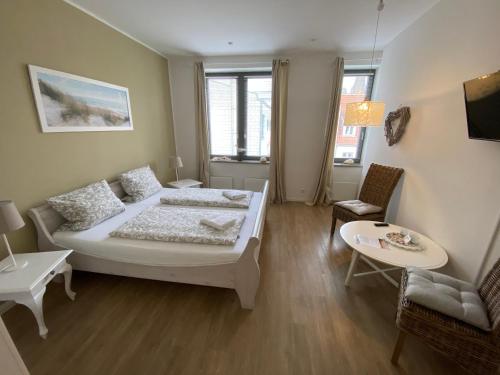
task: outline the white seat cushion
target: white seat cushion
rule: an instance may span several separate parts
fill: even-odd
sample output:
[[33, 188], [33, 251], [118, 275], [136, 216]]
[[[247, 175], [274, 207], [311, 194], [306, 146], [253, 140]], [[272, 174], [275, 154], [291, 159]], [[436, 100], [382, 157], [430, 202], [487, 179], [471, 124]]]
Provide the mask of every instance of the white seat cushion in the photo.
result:
[[357, 200], [350, 200], [337, 202], [334, 204], [348, 210], [356, 214], [361, 216], [369, 214], [378, 213], [383, 211], [382, 207], [377, 206]]
[[456, 279], [449, 276], [413, 267], [407, 268], [408, 276], [407, 286], [405, 292], [405, 297], [416, 303], [449, 316], [470, 324], [486, 331], [490, 331], [491, 328], [486, 309], [473, 284]]

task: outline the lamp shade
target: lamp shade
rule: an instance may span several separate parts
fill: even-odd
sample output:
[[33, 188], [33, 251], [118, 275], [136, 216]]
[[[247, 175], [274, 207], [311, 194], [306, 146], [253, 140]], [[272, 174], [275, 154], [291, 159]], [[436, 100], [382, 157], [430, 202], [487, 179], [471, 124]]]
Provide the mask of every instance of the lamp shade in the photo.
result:
[[381, 126], [384, 118], [385, 104], [382, 102], [364, 101], [362, 102], [348, 103], [346, 106], [346, 111], [344, 119], [344, 126], [359, 126], [363, 127], [374, 126]]
[[171, 156], [169, 159], [169, 164], [170, 168], [183, 168], [183, 165], [181, 157], [177, 156]]
[[0, 234], [4, 234], [8, 232], [14, 231], [24, 226], [25, 224], [15, 205], [13, 201], [7, 200], [3, 201], [0, 201]]

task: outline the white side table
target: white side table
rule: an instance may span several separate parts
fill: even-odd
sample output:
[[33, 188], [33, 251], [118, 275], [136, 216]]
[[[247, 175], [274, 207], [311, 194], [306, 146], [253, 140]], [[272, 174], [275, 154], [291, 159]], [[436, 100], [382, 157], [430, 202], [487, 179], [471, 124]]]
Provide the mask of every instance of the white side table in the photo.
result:
[[[43, 297], [46, 289], [46, 285], [58, 274], [64, 274], [65, 288], [66, 293], [71, 300], [75, 300], [75, 294], [71, 289], [71, 283], [72, 269], [71, 265], [66, 262], [66, 258], [71, 254], [73, 250], [64, 250], [62, 251], [43, 252], [14, 254], [15, 258], [18, 263], [27, 261], [28, 265], [22, 269], [10, 272], [4, 272], [0, 273], [0, 301], [13, 301], [26, 306], [31, 310], [35, 317], [38, 324], [40, 336], [45, 339], [47, 336], [48, 330], [45, 324], [43, 314]], [[0, 269], [5, 265], [9, 263], [10, 259], [6, 258], [0, 262]]]
[[167, 183], [167, 187], [180, 189], [187, 188], [201, 188], [202, 186], [202, 182], [191, 179], [184, 179], [182, 180], [169, 182]]
[[[353, 221], [343, 225], [340, 229], [340, 234], [342, 238], [353, 251], [351, 261], [345, 283], [346, 287], [350, 285], [352, 277], [366, 276], [376, 274], [380, 274], [392, 284], [398, 288], [400, 284], [385, 272], [395, 270], [410, 266], [418, 267], [424, 269], [434, 269], [442, 267], [447, 264], [448, 258], [446, 251], [438, 244], [426, 236], [399, 226], [392, 224], [386, 227], [374, 227], [375, 221]], [[357, 243], [356, 236], [358, 234], [373, 238], [379, 238], [390, 232], [398, 232], [404, 230], [418, 234], [420, 243], [425, 247], [422, 251], [410, 251], [402, 249], [392, 245], [388, 245], [387, 248], [381, 249]], [[360, 258], [371, 267], [374, 271], [365, 272], [354, 274], [357, 263]], [[393, 267], [385, 269], [381, 269], [374, 263], [370, 260], [374, 260]]]

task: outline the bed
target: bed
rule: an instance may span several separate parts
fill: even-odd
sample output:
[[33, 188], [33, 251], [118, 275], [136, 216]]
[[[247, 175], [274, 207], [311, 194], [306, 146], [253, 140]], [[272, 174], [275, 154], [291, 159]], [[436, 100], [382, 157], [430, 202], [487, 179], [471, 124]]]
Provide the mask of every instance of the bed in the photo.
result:
[[[66, 249], [74, 249], [73, 253], [68, 260], [76, 270], [191, 284], [203, 285], [233, 289], [237, 292], [242, 308], [253, 309], [255, 302], [255, 296], [259, 286], [260, 272], [258, 261], [268, 199], [268, 181], [261, 192], [253, 193], [248, 209], [235, 208], [229, 209], [244, 212], [246, 216], [240, 231], [239, 237], [234, 245], [212, 245], [112, 238], [108, 234], [147, 208], [160, 204], [161, 191], [142, 201], [128, 204], [125, 211], [87, 230], [79, 232], [56, 231], [61, 226], [66, 220], [47, 204], [30, 209], [28, 214], [35, 224], [39, 251], [50, 251]], [[112, 190], [120, 199], [126, 195], [119, 182], [115, 181], [109, 184]], [[201, 210], [208, 209], [204, 207], [196, 207]]]

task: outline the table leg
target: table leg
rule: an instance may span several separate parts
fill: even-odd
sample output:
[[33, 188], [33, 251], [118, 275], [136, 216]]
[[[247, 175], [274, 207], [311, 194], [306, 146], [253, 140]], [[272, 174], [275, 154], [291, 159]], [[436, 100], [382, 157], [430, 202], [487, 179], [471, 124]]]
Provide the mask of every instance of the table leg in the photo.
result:
[[361, 256], [361, 259], [366, 263], [372, 268], [376, 271], [366, 272], [365, 272], [358, 274], [353, 275], [356, 276], [364, 276], [375, 273], [379, 273], [388, 281], [397, 288], [399, 288], [399, 283], [386, 273], [386, 271], [390, 271], [394, 270], [401, 269], [400, 267], [396, 267], [385, 269], [381, 269], [374, 263], [364, 256]]
[[72, 267], [70, 264], [66, 263], [61, 269], [60, 273], [63, 273], [65, 284], [65, 289], [66, 293], [70, 299], [74, 301], [75, 299], [76, 293], [71, 290]]
[[37, 295], [23, 298], [15, 301], [20, 304], [22, 304], [29, 308], [32, 312], [38, 324], [39, 330], [39, 335], [44, 339], [48, 338], [47, 337], [48, 330], [44, 322], [43, 309], [43, 298], [46, 288], [44, 287]]
[[345, 286], [348, 287], [349, 287], [351, 280], [353, 276], [354, 270], [359, 259], [360, 255], [361, 254], [357, 251], [353, 249], [352, 253], [351, 262], [349, 267], [347, 276], [345, 280]]

